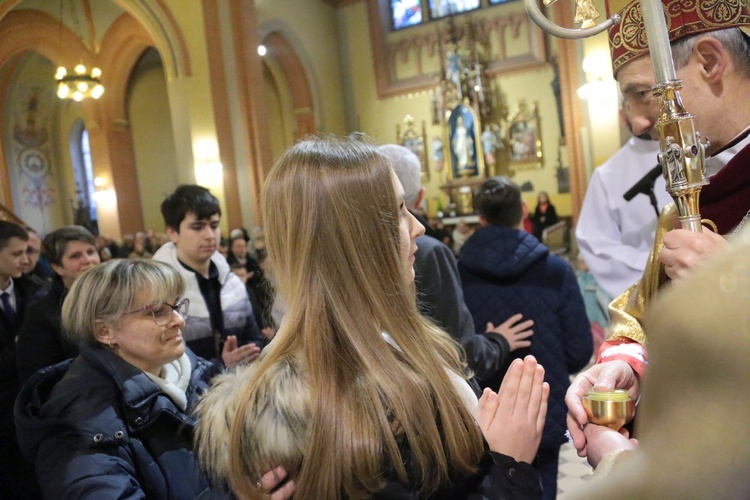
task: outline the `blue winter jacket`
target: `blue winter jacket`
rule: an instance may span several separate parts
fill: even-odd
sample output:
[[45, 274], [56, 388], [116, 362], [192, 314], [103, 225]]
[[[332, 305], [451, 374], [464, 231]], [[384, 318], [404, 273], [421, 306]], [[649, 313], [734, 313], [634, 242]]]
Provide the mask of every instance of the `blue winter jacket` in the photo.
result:
[[[570, 384], [570, 375], [582, 369], [590, 360], [593, 350], [593, 341], [583, 299], [574, 273], [568, 263], [561, 258], [550, 254], [546, 247], [526, 231], [500, 226], [487, 226], [479, 229], [466, 241], [459, 255], [459, 268], [466, 302], [477, 328], [491, 322], [496, 326], [518, 312], [524, 315], [524, 319], [533, 319], [534, 323], [530, 349], [520, 349], [512, 352], [512, 357], [521, 357], [532, 353], [545, 368], [545, 379], [550, 385], [549, 407], [541, 447], [555, 447], [565, 442], [566, 419], [567, 409], [563, 399]], [[500, 378], [488, 385], [496, 390], [502, 382]]]
[[197, 458], [192, 449], [192, 435], [196, 421], [190, 412], [207, 388], [215, 370], [214, 366], [187, 350], [192, 366], [191, 380], [187, 390], [187, 411], [183, 411], [152, 381], [143, 372], [108, 350], [80, 344], [80, 355], [73, 360], [68, 360], [39, 371], [24, 385], [15, 407], [17, 433], [22, 453], [35, 464], [37, 478], [47, 499], [71, 498], [80, 499], [128, 498], [189, 499], [206, 493], [208, 482], [199, 469]]

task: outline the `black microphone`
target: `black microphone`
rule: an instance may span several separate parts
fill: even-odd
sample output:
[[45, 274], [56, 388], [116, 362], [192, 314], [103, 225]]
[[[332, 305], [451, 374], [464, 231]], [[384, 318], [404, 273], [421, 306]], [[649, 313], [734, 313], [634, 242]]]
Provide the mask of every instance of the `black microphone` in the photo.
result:
[[627, 201], [631, 201], [637, 194], [642, 193], [648, 195], [653, 191], [653, 187], [656, 180], [662, 173], [662, 165], [657, 165], [631, 187], [622, 197]]
[[663, 170], [661, 165], [657, 165], [651, 170], [625, 193], [622, 197], [628, 202], [632, 200], [637, 194], [641, 193], [648, 196], [651, 204], [655, 211], [657, 219], [659, 215], [659, 210], [656, 197], [654, 191], [655, 180], [661, 175]]

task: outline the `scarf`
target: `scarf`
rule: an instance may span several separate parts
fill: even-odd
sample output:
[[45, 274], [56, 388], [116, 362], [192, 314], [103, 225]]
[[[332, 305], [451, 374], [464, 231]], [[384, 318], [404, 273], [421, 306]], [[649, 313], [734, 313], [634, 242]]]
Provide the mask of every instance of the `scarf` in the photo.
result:
[[172, 400], [181, 410], [185, 411], [187, 407], [187, 398], [186, 391], [190, 381], [192, 368], [190, 360], [186, 352], [180, 358], [163, 366], [158, 377], [148, 372], [144, 372], [152, 381], [158, 385], [161, 390], [169, 396]]

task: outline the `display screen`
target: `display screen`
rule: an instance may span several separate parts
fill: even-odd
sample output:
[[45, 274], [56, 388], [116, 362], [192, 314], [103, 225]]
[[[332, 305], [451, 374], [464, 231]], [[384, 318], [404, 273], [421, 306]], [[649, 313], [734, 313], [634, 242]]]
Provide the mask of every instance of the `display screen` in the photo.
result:
[[472, 10], [479, 8], [480, 0], [430, 0], [430, 12], [431, 18], [435, 19]]
[[394, 30], [400, 29], [416, 25], [421, 24], [423, 20], [422, 11], [422, 0], [391, 0], [391, 11]]

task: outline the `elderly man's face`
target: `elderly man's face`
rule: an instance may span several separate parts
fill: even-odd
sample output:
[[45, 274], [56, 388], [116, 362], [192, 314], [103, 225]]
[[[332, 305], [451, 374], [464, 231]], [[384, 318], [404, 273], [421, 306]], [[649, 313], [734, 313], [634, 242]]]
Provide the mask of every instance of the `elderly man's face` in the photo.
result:
[[[650, 56], [642, 56], [627, 63], [620, 68], [617, 74], [617, 79], [623, 95], [623, 111], [634, 135], [638, 136], [646, 134], [656, 141], [659, 137], [655, 126], [659, 116], [659, 98], [653, 96], [652, 88], [655, 84]], [[710, 108], [716, 104], [711, 98], [711, 90], [700, 77], [701, 65], [692, 56], [685, 66], [676, 71], [676, 78], [682, 81], [683, 85], [679, 92], [685, 110], [694, 116], [694, 124], [697, 131], [710, 138], [718, 135], [711, 118], [716, 112]], [[710, 154], [720, 145], [716, 142], [707, 152]]]
[[655, 84], [650, 56], [643, 56], [628, 62], [617, 71], [617, 79], [623, 95], [623, 113], [633, 135], [641, 137], [647, 136], [658, 141], [658, 134], [655, 128], [659, 113], [659, 99], [653, 95], [652, 88]]

